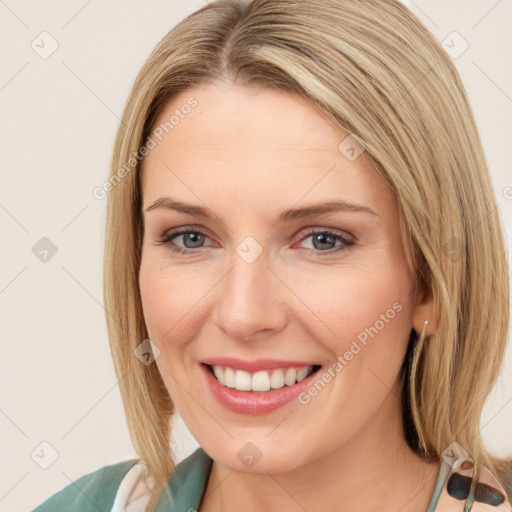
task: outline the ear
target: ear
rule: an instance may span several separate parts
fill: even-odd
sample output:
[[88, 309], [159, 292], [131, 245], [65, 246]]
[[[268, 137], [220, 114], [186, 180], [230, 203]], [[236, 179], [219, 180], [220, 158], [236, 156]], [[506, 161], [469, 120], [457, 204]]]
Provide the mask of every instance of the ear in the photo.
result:
[[434, 334], [437, 330], [438, 326], [438, 320], [434, 315], [432, 291], [429, 288], [428, 290], [419, 292], [417, 298], [413, 314], [413, 328], [418, 334], [422, 333], [424, 326], [426, 320], [428, 324], [425, 330], [425, 334], [428, 335]]

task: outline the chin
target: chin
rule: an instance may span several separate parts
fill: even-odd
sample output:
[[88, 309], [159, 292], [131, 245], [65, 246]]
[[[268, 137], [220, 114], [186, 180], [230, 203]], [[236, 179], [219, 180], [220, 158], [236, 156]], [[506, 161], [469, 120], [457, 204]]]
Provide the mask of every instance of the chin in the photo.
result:
[[[242, 442], [234, 441], [228, 446], [219, 446], [218, 444], [210, 451], [206, 445], [202, 445], [204, 450], [219, 464], [235, 472], [249, 474], [278, 474], [292, 471], [303, 465], [308, 463], [307, 456], [299, 447], [288, 446], [279, 448], [272, 444], [261, 442], [244, 441]], [[302, 454], [300, 458], [296, 457], [298, 453]]]

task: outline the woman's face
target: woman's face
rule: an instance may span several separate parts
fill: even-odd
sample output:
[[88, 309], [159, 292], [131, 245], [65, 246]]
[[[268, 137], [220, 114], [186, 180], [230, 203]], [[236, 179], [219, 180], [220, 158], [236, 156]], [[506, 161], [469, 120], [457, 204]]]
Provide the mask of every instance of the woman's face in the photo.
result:
[[414, 286], [401, 241], [397, 209], [382, 179], [371, 169], [347, 135], [301, 99], [282, 92], [215, 83], [208, 87], [185, 90], [170, 103], [156, 122], [143, 173], [143, 211], [145, 227], [139, 285], [149, 337], [160, 350], [156, 363], [174, 404], [195, 438], [210, 456], [227, 467], [242, 472], [288, 471], [353, 446], [357, 439], [371, 443], [395, 432], [400, 418], [400, 390], [397, 379], [412, 327], [421, 332], [428, 315], [426, 301], [415, 304]]

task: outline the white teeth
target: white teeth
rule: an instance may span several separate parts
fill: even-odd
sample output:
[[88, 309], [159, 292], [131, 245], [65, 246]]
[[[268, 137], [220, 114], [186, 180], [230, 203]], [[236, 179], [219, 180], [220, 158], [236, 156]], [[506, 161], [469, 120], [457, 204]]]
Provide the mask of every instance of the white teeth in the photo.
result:
[[214, 374], [217, 379], [221, 384], [225, 386], [226, 384], [224, 377], [224, 373], [222, 369], [222, 367], [216, 366], [213, 367]]
[[273, 371], [270, 380], [270, 384], [271, 388], [276, 389], [282, 388], [285, 384], [284, 379], [284, 374], [282, 370], [278, 369]]
[[300, 382], [306, 378], [308, 374], [308, 367], [302, 367], [304, 368], [300, 368], [297, 372], [297, 382]]
[[297, 368], [291, 367], [284, 369], [266, 370], [258, 371], [252, 374], [242, 370], [235, 370], [231, 368], [212, 365], [213, 372], [219, 383], [229, 388], [233, 388], [242, 391], [249, 391], [264, 392], [273, 389], [279, 389], [285, 386], [291, 386], [298, 382], [300, 382], [310, 375], [314, 366], [308, 366]]
[[251, 391], [252, 383], [251, 374], [242, 370], [237, 370], [235, 376], [235, 388], [238, 390], [247, 391]]
[[297, 374], [297, 370], [291, 367], [287, 369], [285, 374], [284, 381], [287, 386], [289, 386], [293, 385], [296, 381]]
[[225, 386], [231, 388], [235, 388], [235, 373], [233, 369], [226, 367], [224, 373]]
[[270, 379], [269, 375], [267, 371], [259, 371], [254, 373], [252, 377], [252, 391], [270, 391]]

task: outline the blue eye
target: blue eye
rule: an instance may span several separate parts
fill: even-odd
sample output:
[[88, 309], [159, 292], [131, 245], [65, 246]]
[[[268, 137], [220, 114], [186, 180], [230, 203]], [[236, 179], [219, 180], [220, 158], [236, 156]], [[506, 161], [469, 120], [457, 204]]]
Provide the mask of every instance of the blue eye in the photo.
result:
[[[306, 236], [302, 238], [302, 242], [308, 238], [312, 237], [313, 251], [323, 253], [329, 252], [328, 253], [336, 252], [351, 247], [355, 242], [351, 239], [347, 237], [329, 229], [325, 229], [321, 230], [312, 230]], [[329, 249], [329, 247], [325, 247], [325, 245], [331, 246], [330, 245], [334, 244], [333, 248], [336, 247], [336, 241], [341, 241], [341, 243], [337, 249], [325, 251], [319, 249]]]
[[[171, 251], [181, 254], [189, 254], [198, 253], [197, 249], [204, 248], [203, 242], [210, 237], [200, 231], [189, 228], [183, 228], [178, 230], [164, 233], [158, 240], [159, 244], [168, 246]], [[312, 239], [313, 249], [305, 249], [318, 254], [329, 254], [347, 249], [355, 244], [354, 240], [333, 230], [324, 228], [325, 229], [311, 229], [301, 238], [301, 242], [311, 237]], [[176, 246], [174, 240], [181, 237], [185, 247]], [[336, 246], [337, 241], [341, 242]]]
[[[167, 245], [173, 252], [182, 253], [195, 253], [194, 249], [201, 248], [200, 243], [203, 242], [206, 237], [203, 233], [186, 228], [175, 232], [166, 233], [158, 240], [160, 244]], [[184, 245], [189, 244], [193, 247], [187, 246], [184, 248], [176, 247], [174, 243], [171, 244], [172, 240], [182, 236]]]

